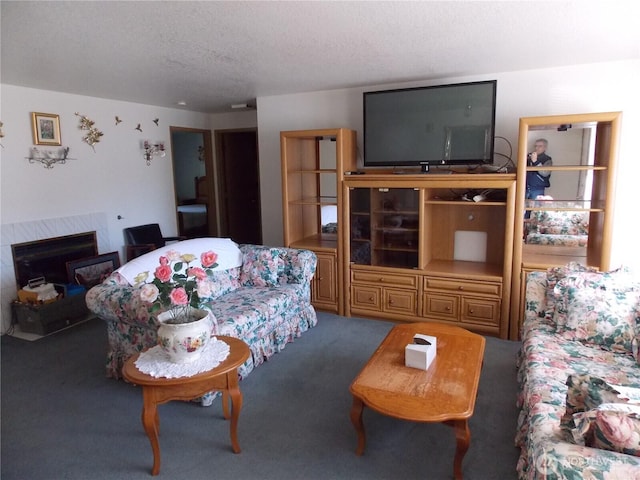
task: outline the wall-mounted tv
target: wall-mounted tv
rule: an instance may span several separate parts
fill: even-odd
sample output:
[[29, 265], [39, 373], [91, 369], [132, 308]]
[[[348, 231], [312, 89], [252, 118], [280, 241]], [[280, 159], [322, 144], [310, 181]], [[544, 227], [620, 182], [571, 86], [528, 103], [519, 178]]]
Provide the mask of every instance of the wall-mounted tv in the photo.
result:
[[428, 171], [430, 165], [493, 164], [495, 126], [496, 94], [497, 80], [369, 92], [363, 93], [364, 121], [364, 167], [391, 167], [422, 166], [424, 171]]

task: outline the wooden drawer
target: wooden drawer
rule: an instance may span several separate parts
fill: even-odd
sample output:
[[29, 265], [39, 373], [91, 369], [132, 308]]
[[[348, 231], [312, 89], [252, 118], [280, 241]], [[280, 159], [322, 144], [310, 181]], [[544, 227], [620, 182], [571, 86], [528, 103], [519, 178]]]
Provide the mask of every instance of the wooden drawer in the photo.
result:
[[493, 300], [476, 298], [462, 297], [462, 321], [494, 325], [499, 325], [500, 311], [501, 302], [498, 300]]
[[384, 311], [403, 314], [416, 315], [417, 311], [417, 292], [413, 291], [389, 288], [383, 290], [384, 298]]
[[418, 285], [418, 275], [405, 275], [393, 273], [374, 272], [356, 271], [352, 271], [352, 282], [357, 283], [380, 284], [378, 285], [389, 286], [417, 289]]
[[446, 295], [442, 294], [426, 293], [423, 298], [423, 316], [427, 317], [436, 317], [443, 318], [455, 321], [458, 321], [460, 300], [460, 297], [456, 295]]
[[352, 286], [351, 291], [351, 303], [354, 308], [364, 308], [378, 311], [382, 311], [381, 296], [381, 288], [364, 286]]
[[424, 290], [442, 290], [460, 293], [462, 294], [469, 293], [474, 293], [483, 294], [500, 297], [501, 295], [501, 283], [480, 282], [476, 282], [460, 280], [449, 280], [431, 277], [425, 277]]

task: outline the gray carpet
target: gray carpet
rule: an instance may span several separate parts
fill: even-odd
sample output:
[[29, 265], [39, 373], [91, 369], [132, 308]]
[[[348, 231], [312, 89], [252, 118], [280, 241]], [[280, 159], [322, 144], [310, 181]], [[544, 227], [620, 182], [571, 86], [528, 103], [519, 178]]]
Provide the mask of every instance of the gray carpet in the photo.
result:
[[[231, 453], [228, 422], [223, 419], [219, 399], [209, 408], [186, 402], [173, 402], [160, 406], [161, 478], [172, 479], [451, 479], [455, 440], [452, 428], [438, 424], [419, 424], [388, 418], [365, 408], [364, 419], [368, 443], [363, 457], [355, 456], [357, 436], [348, 416], [352, 404], [348, 386], [392, 326], [390, 322], [340, 317], [319, 312], [319, 324], [255, 370], [240, 385], [245, 399], [238, 426], [241, 454]], [[1, 340], [1, 479], [21, 479], [149, 479], [153, 453], [140, 421], [141, 389], [104, 377], [106, 330], [103, 323], [96, 319], [32, 343], [5, 335]], [[471, 445], [463, 462], [464, 479], [501, 480], [516, 478], [515, 469], [518, 453], [513, 444], [517, 415], [516, 406], [515, 354], [521, 344], [487, 337], [485, 358], [475, 413], [470, 421]]]

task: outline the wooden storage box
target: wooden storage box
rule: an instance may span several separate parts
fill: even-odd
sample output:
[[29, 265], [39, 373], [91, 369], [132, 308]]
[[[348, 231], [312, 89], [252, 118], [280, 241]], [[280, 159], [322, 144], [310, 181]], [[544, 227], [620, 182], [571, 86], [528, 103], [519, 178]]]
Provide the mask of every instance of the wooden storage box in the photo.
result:
[[41, 335], [46, 335], [84, 320], [88, 317], [89, 311], [86, 305], [84, 293], [65, 297], [51, 303], [35, 304], [16, 302], [12, 303], [14, 322], [19, 324], [21, 331]]

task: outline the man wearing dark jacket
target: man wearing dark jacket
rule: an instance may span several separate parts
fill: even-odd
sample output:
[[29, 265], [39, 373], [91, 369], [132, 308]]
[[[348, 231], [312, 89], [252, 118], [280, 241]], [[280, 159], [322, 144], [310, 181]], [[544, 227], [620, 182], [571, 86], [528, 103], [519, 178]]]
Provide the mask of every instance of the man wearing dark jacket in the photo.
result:
[[[536, 199], [537, 195], [545, 195], [545, 189], [551, 185], [549, 179], [551, 174], [551, 170], [539, 170], [535, 171], [528, 171], [526, 179], [526, 199]], [[541, 138], [535, 141], [534, 147], [534, 151], [527, 156], [527, 165], [536, 167], [543, 166], [548, 167], [552, 166], [552, 158], [545, 153], [549, 142], [545, 139]]]

